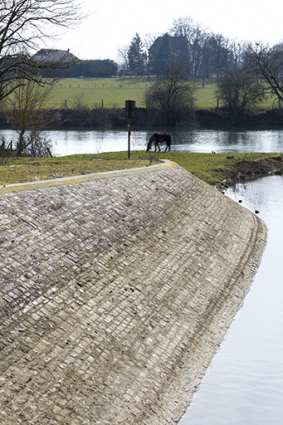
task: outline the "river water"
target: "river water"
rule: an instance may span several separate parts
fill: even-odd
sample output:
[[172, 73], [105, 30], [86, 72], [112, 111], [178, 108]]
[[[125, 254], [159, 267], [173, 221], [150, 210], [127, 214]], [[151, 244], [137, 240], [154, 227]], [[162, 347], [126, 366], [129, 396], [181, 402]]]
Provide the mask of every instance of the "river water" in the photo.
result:
[[[253, 152], [283, 152], [283, 130], [245, 131], [205, 130], [181, 130], [171, 129], [168, 131], [172, 136], [172, 151], [197, 152]], [[126, 130], [80, 130], [56, 130], [44, 132], [46, 137], [52, 141], [52, 145], [55, 155], [60, 156], [78, 153], [95, 153], [117, 151], [128, 151], [128, 136]], [[144, 150], [150, 137], [156, 130], [147, 131], [135, 130], [132, 127], [131, 140], [131, 150]], [[15, 139], [16, 133], [11, 130], [0, 130], [0, 141], [4, 136], [7, 143]]]
[[191, 406], [180, 422], [179, 425], [283, 425], [283, 290], [282, 267], [283, 250], [282, 246], [283, 236], [283, 176], [271, 176], [252, 182], [238, 185], [234, 188], [229, 189], [225, 194], [236, 201], [242, 200], [242, 205], [252, 211], [259, 210], [259, 216], [266, 222], [268, 229], [268, 242], [262, 260], [251, 289], [245, 301], [244, 307], [239, 311], [208, 371], [201, 386], [194, 399]]
[[[242, 199], [242, 205], [252, 211], [259, 210], [259, 215], [268, 226], [268, 243], [259, 269], [243, 307], [238, 313], [211, 365], [190, 407], [180, 422], [181, 425], [283, 425], [283, 283], [281, 262], [283, 258], [283, 177], [271, 176], [253, 182], [241, 184], [227, 190], [226, 195], [237, 201]], [[283, 130], [245, 131], [185, 130], [175, 130], [170, 131], [173, 137], [172, 151], [197, 152], [283, 152]], [[96, 153], [114, 151], [128, 151], [128, 139], [127, 132], [123, 130], [108, 131], [76, 130], [53, 130], [45, 133], [52, 141], [54, 153], [58, 156], [80, 153]], [[131, 150], [144, 150], [148, 139], [154, 131], [136, 131], [132, 129], [131, 142]], [[0, 130], [0, 141], [4, 136], [7, 143], [14, 138], [15, 133], [10, 130]]]

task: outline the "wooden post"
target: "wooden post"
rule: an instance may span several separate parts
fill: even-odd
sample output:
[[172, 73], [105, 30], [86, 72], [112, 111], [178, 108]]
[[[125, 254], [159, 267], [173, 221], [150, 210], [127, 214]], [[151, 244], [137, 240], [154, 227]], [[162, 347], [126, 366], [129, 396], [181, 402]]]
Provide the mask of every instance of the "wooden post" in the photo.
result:
[[128, 137], [128, 159], [130, 159], [130, 138], [131, 134], [130, 123], [130, 119], [129, 117], [128, 127], [127, 125]]
[[130, 137], [131, 133], [130, 124], [130, 120], [135, 117], [135, 101], [127, 100], [129, 101], [125, 101], [125, 115], [127, 119], [128, 117], [127, 133], [128, 131], [128, 159], [130, 159]]

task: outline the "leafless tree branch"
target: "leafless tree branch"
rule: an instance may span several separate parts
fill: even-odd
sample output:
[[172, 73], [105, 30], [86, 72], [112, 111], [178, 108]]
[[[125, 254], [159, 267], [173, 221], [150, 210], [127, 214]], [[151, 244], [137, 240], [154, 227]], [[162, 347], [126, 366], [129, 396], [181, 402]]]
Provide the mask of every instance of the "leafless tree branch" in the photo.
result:
[[81, 17], [79, 11], [80, 6], [76, 0], [1, 0], [0, 5], [0, 100], [12, 93], [16, 88], [21, 86], [24, 80], [35, 81], [40, 73], [63, 65], [64, 60], [61, 64], [43, 63], [38, 63], [31, 59], [31, 52], [39, 47], [39, 43], [45, 42], [53, 36], [55, 31], [59, 28], [65, 28], [76, 25], [80, 21]]
[[283, 101], [283, 44], [276, 45], [272, 47], [269, 44], [257, 43], [255, 44], [249, 44], [246, 50], [246, 62], [249, 69], [252, 74], [265, 81], [267, 85], [266, 89], [269, 93], [274, 95], [281, 101]]

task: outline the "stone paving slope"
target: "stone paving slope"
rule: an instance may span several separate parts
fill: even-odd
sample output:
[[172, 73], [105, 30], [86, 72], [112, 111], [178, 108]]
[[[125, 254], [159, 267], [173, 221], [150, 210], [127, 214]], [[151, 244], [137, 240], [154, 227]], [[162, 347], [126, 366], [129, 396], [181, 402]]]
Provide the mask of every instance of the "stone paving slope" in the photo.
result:
[[191, 400], [210, 362], [248, 291], [263, 252], [266, 238], [266, 228], [259, 218], [178, 166], [162, 170], [98, 179], [91, 181], [1, 194], [0, 213], [0, 316], [1, 320], [0, 359], [0, 421], [1, 425], [30, 424], [50, 425], [61, 424], [80, 425], [99, 424], [148, 425], [177, 423]]

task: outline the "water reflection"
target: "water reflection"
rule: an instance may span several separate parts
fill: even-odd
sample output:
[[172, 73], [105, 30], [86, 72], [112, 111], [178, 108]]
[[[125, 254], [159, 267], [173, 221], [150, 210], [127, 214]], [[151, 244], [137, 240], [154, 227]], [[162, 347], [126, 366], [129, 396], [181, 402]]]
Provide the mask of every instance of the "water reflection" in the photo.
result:
[[[213, 151], [218, 152], [283, 152], [283, 130], [247, 131], [202, 130], [182, 129], [178, 129], [174, 128], [165, 130], [171, 133], [172, 137], [172, 151], [197, 152], [205, 152], [209, 153]], [[91, 130], [78, 129], [74, 130], [56, 130], [44, 132], [45, 136], [52, 141], [54, 153], [58, 156], [80, 153], [95, 153], [115, 151], [127, 151], [128, 147], [128, 136], [126, 129], [114, 130]], [[164, 129], [135, 130], [132, 125], [131, 144], [131, 150], [145, 150], [146, 144], [153, 132], [163, 132]], [[4, 136], [8, 143], [16, 137], [16, 133], [11, 130], [2, 130], [0, 132], [0, 141]]]
[[283, 152], [283, 131], [279, 130], [265, 131], [238, 131], [194, 130], [192, 131], [176, 132], [174, 139], [174, 150], [181, 151], [204, 152], [209, 152], [213, 151], [218, 152]]
[[191, 406], [181, 421], [179, 425], [281, 425], [283, 416], [283, 340], [282, 336], [283, 324], [283, 317], [282, 254], [283, 222], [282, 218], [283, 204], [283, 177], [271, 176], [254, 182], [237, 185], [235, 189], [229, 189], [226, 194], [236, 201], [243, 199], [242, 205], [252, 211], [259, 209], [261, 218], [265, 221], [268, 227], [268, 243], [262, 261], [251, 290], [246, 299], [245, 304], [238, 314], [222, 345], [205, 377], [204, 381]]

